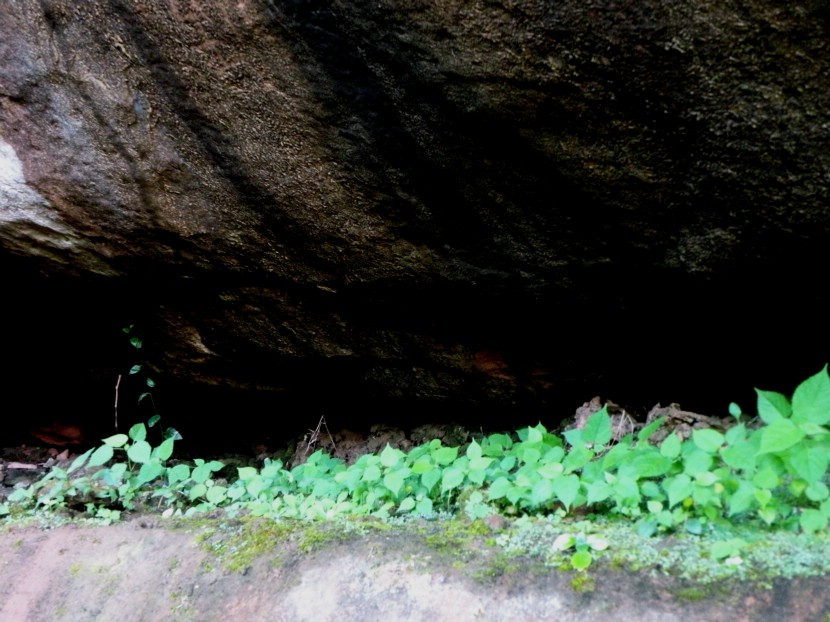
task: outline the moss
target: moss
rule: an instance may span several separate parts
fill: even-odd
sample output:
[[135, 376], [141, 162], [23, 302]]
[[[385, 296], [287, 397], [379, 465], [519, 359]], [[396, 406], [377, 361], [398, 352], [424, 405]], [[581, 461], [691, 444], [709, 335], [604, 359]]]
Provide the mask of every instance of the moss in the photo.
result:
[[592, 593], [596, 588], [596, 581], [594, 577], [583, 571], [579, 571], [574, 574], [570, 582], [571, 588], [578, 593]]
[[299, 539], [297, 546], [302, 553], [307, 554], [319, 549], [325, 544], [330, 542], [339, 540], [342, 535], [329, 527], [323, 526], [316, 524], [303, 530], [299, 534]]
[[[623, 571], [638, 572], [656, 577], [669, 576], [704, 588], [708, 597], [726, 597], [737, 583], [750, 584], [755, 588], [767, 589], [773, 586], [773, 579], [830, 575], [830, 535], [824, 533], [811, 535], [784, 531], [766, 531], [750, 525], [714, 529], [701, 536], [683, 533], [653, 537], [639, 536], [629, 522], [598, 518], [591, 521], [557, 521], [540, 518], [518, 520], [507, 530], [497, 536], [497, 542], [504, 550], [540, 561], [548, 567], [566, 571], [571, 551], [556, 551], [553, 544], [557, 536], [564, 533], [596, 534], [611, 543], [606, 551], [592, 551], [596, 566], [618, 572]], [[725, 559], [711, 553], [716, 542], [742, 542], [739, 552]]]
[[510, 555], [500, 551], [491, 556], [487, 563], [473, 573], [471, 577], [480, 582], [489, 581], [510, 574], [519, 572], [522, 568], [519, 564], [515, 555]]
[[436, 551], [446, 554], [460, 555], [464, 559], [471, 551], [472, 545], [491, 533], [488, 527], [480, 519], [472, 522], [461, 519], [453, 519], [448, 521], [439, 521], [431, 524], [429, 532], [425, 535], [425, 543]]
[[676, 599], [680, 601], [691, 602], [696, 602], [704, 600], [710, 595], [707, 589], [702, 586], [694, 586], [677, 589], [673, 592]]
[[295, 520], [277, 520], [250, 518], [236, 521], [234, 525], [212, 530], [206, 530], [197, 536], [205, 550], [220, 564], [226, 569], [233, 572], [243, 572], [249, 568], [255, 560], [262, 557], [271, 556], [275, 565], [279, 565], [287, 555], [296, 552], [304, 555], [311, 554], [327, 544], [341, 541], [358, 533], [363, 533], [372, 528], [365, 524], [352, 525], [339, 522], [311, 522]]

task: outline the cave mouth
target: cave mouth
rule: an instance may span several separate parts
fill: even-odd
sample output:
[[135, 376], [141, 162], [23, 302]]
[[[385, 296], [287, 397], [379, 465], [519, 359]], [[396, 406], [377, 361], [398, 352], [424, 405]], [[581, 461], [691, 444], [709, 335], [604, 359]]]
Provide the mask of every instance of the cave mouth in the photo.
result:
[[[571, 417], [579, 406], [597, 396], [615, 402], [641, 421], [654, 405], [677, 403], [685, 410], [716, 417], [726, 416], [729, 402], [738, 402], [745, 412], [755, 412], [755, 387], [790, 394], [798, 384], [827, 364], [830, 345], [820, 317], [828, 306], [819, 291], [793, 281], [787, 290], [804, 292], [796, 306], [787, 296], [772, 297], [763, 304], [751, 304], [774, 275], [753, 280], [725, 279], [716, 287], [709, 281], [650, 281], [622, 292], [610, 273], [595, 281], [601, 295], [558, 315], [560, 307], [486, 304], [491, 315], [469, 323], [473, 341], [486, 335], [511, 366], [527, 372], [508, 379], [500, 378], [498, 368], [486, 375], [461, 374], [452, 389], [432, 394], [415, 387], [395, 387], [397, 377], [405, 381], [413, 368], [398, 364], [386, 385], [378, 380], [378, 360], [305, 360], [276, 371], [280, 386], [263, 388], [188, 382], [159, 366], [152, 398], [164, 424], [182, 432], [188, 453], [248, 452], [256, 445], [290, 443], [316, 427], [323, 416], [331, 430], [352, 429], [363, 433], [380, 424], [409, 430], [425, 424], [457, 424], [476, 432], [508, 431], [541, 422], [552, 430]], [[8, 271], [6, 303], [0, 312], [7, 334], [2, 351], [3, 410], [6, 414], [3, 436], [7, 444], [37, 444], [30, 430], [57, 422], [82, 426], [89, 445], [114, 432], [114, 386], [120, 374], [120, 430], [153, 414], [147, 400], [138, 405], [137, 396], [146, 389], [127, 373], [137, 356], [120, 329], [134, 318], [152, 320], [160, 307], [149, 286], [45, 275], [22, 269]], [[441, 331], [464, 330], [463, 313]], [[248, 371], [269, 366], [273, 360], [247, 360]], [[542, 377], [533, 374], [538, 367], [546, 370]]]

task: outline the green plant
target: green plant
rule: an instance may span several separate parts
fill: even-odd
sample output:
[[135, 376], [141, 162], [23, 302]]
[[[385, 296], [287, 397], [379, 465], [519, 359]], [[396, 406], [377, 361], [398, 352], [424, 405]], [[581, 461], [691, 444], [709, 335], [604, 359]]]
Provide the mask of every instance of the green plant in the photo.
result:
[[566, 533], [557, 537], [553, 544], [554, 549], [560, 551], [567, 551], [571, 549], [575, 550], [570, 559], [570, 563], [572, 568], [579, 571], [584, 571], [590, 566], [593, 560], [591, 551], [603, 551], [607, 549], [609, 545], [608, 540], [599, 536], [593, 534], [575, 533], [577, 534]]
[[[176, 438], [167, 434], [155, 448], [147, 439], [147, 427], [137, 423], [128, 433], [111, 436], [101, 446], [78, 457], [68, 469], [56, 468], [28, 489], [15, 491], [8, 502], [38, 507], [83, 507], [92, 514], [112, 520], [112, 513], [153, 501], [168, 516], [213, 510], [283, 518], [328, 519], [344, 515], [432, 517], [442, 512], [461, 512], [476, 520], [492, 514], [566, 516], [576, 510], [635, 520], [639, 536], [680, 529], [696, 536], [728, 523], [751, 522], [809, 533], [824, 530], [830, 521], [830, 489], [826, 483], [830, 449], [830, 377], [826, 368], [799, 385], [791, 399], [777, 393], [758, 390], [759, 427], [743, 424], [739, 407], [729, 405], [736, 424], [725, 433], [711, 429], [695, 430], [687, 441], [670, 432], [658, 445], [650, 440], [664, 421], [660, 419], [614, 443], [611, 436], [611, 420], [605, 408], [591, 416], [582, 429], [567, 430], [560, 438], [540, 424], [517, 431], [516, 435], [494, 434], [471, 441], [466, 447], [446, 447], [437, 439], [406, 452], [388, 446], [378, 454], [363, 455], [351, 466], [318, 450], [303, 464], [288, 471], [280, 461], [266, 461], [262, 468], [237, 467], [236, 478], [228, 483], [215, 475], [225, 468], [223, 462], [198, 460], [168, 466]], [[586, 568], [597, 548], [576, 534], [564, 541], [574, 548], [573, 568]]]
[[[160, 419], [160, 415], [158, 411], [151, 391], [156, 385], [155, 381], [148, 375], [144, 371], [144, 364], [136, 363], [128, 370], [128, 375], [143, 375], [143, 383], [147, 389], [139, 394], [137, 399], [139, 404], [148, 399], [152, 410], [152, 414], [148, 422], [148, 427], [153, 427]], [[123, 328], [121, 331], [129, 336], [129, 342], [137, 352], [143, 348], [143, 338], [136, 333], [134, 324]], [[181, 440], [181, 436], [177, 430], [173, 428], [168, 428], [162, 432], [162, 439], [173, 438], [177, 440]], [[115, 431], [118, 432], [118, 387], [120, 384], [120, 375], [116, 388], [115, 425]]]

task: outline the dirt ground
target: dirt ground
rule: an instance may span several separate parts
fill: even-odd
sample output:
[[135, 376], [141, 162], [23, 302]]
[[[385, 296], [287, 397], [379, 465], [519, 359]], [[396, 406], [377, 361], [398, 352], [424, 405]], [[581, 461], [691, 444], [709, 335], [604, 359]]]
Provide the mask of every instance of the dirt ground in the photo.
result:
[[[214, 518], [184, 523], [144, 517], [109, 526], [70, 524], [48, 529], [42, 525], [6, 525], [0, 533], [0, 566], [3, 578], [0, 590], [0, 618], [1, 622], [94, 621], [102, 620], [137, 621], [335, 621], [339, 620], [388, 621], [482, 620], [491, 621], [589, 621], [593, 620], [683, 622], [731, 620], [808, 621], [827, 620], [830, 613], [830, 594], [827, 577], [776, 583], [772, 590], [732, 589], [701, 598], [680, 582], [629, 572], [604, 570], [594, 574], [587, 588], [574, 582], [572, 573], [518, 563], [506, 571], [482, 573], [475, 550], [448, 556], [407, 528], [328, 540], [306, 547], [307, 540], [279, 537], [275, 531], [256, 532], [238, 521]], [[264, 535], [272, 542], [256, 542], [256, 555], [247, 556], [243, 548]]]

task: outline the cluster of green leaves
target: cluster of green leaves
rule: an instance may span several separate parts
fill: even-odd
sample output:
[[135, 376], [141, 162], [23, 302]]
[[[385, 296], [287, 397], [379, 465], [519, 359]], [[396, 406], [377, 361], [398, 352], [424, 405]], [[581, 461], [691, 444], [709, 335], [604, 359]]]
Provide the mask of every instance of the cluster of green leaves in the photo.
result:
[[[118, 519], [121, 509], [135, 509], [138, 502], [146, 500], [153, 493], [154, 485], [161, 476], [172, 471], [164, 465], [172, 455], [176, 436], [171, 435], [163, 439], [158, 446], [152, 447], [147, 440], [148, 426], [153, 427], [159, 420], [159, 416], [153, 416], [146, 427], [143, 423], [134, 425], [127, 434], [117, 434], [103, 440], [103, 444], [76, 457], [67, 468], [55, 467], [41, 479], [28, 487], [15, 490], [9, 497], [9, 502], [41, 508], [83, 508], [93, 514], [107, 519]], [[218, 463], [216, 470], [223, 467], [223, 463]]]
[[[155, 448], [148, 444], [143, 424], [104, 440], [103, 446], [79, 456], [68, 469], [55, 469], [32, 487], [14, 492], [11, 501], [38, 506], [78, 505], [79, 498], [87, 510], [98, 514], [135, 508], [137, 501], [157, 503], [167, 514], [190, 513], [222, 508], [232, 513], [247, 512], [260, 516], [328, 518], [343, 514], [402, 515], [430, 516], [439, 511], [463, 511], [476, 518], [492, 514], [566, 514], [578, 508], [596, 513], [625, 516], [636, 520], [641, 535], [680, 528], [700, 534], [707, 524], [743, 520], [815, 533], [830, 524], [830, 489], [827, 484], [830, 442], [830, 380], [826, 368], [798, 386], [791, 400], [782, 394], [757, 390], [759, 425], [744, 424], [738, 407], [731, 407], [737, 423], [724, 433], [713, 429], [694, 430], [688, 440], [670, 432], [659, 444], [649, 441], [664, 420], [654, 422], [614, 443], [611, 419], [604, 409], [591, 416], [583, 428], [565, 431], [561, 437], [539, 425], [521, 430], [514, 436], [494, 433], [464, 447], [446, 447], [437, 439], [406, 452], [388, 446], [379, 454], [364, 455], [351, 466], [318, 450], [303, 464], [288, 471], [280, 461], [267, 461], [262, 468], [239, 467], [232, 483], [218, 477], [225, 466], [217, 461], [169, 465], [175, 438], [166, 438]], [[589, 543], [573, 540], [578, 564], [590, 563]]]

